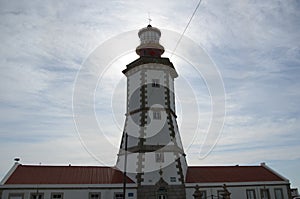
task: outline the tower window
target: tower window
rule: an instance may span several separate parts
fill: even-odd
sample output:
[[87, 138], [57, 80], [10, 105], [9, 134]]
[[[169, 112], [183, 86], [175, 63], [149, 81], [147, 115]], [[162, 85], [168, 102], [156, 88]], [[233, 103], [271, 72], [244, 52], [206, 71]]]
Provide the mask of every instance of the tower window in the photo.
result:
[[160, 79], [152, 79], [152, 87], [156, 87], [156, 88], [160, 87], [160, 84], [158, 83], [160, 83], [159, 80]]
[[164, 153], [162, 152], [156, 152], [155, 155], [156, 162], [160, 163], [164, 162]]
[[176, 182], [176, 177], [170, 177], [170, 181], [172, 182]]
[[157, 111], [153, 111], [153, 119], [160, 120], [161, 118], [161, 112]]

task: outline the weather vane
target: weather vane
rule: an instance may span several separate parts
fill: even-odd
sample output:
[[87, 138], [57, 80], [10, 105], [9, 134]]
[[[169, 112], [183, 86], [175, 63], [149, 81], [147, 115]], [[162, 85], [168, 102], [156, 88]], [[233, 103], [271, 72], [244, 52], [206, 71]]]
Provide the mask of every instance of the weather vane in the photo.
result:
[[150, 12], [148, 12], [148, 16], [149, 26], [152, 20], [150, 17]]

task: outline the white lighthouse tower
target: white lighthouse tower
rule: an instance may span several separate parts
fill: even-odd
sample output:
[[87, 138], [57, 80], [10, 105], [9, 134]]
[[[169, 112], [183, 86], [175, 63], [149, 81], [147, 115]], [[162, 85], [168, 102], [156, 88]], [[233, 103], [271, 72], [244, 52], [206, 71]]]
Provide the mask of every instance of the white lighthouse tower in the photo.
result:
[[127, 78], [127, 107], [125, 124], [116, 166], [121, 170], [125, 169], [128, 177], [137, 183], [138, 188], [137, 195], [138, 198], [181, 199], [185, 198], [185, 181], [187, 165], [176, 119], [174, 87], [174, 80], [178, 75], [172, 63], [168, 58], [160, 57], [164, 52], [164, 48], [158, 43], [162, 32], [158, 29], [150, 25], [138, 31], [138, 35], [141, 41], [140, 45], [136, 48], [136, 52], [140, 57], [129, 64], [123, 72]]

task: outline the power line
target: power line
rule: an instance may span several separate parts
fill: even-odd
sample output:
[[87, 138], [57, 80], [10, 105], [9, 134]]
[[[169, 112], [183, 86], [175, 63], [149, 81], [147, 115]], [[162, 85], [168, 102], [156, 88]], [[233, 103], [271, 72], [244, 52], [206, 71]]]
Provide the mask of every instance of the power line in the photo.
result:
[[200, 5], [202, 1], [203, 0], [199, 0], [198, 4], [197, 4], [195, 9], [190, 18], [185, 28], [176, 44], [176, 45], [171, 54], [171, 58], [172, 57], [176, 50], [184, 35], [194, 16]]
[[[171, 58], [176, 50], [184, 35], [194, 16], [202, 1], [203, 0], [199, 0], [198, 4], [197, 4], [195, 9], [192, 14], [185, 28], [176, 44], [176, 45], [171, 54], [170, 58]], [[149, 25], [151, 21], [150, 17], [150, 14], [148, 12], [149, 16], [148, 14], [149, 18]], [[153, 90], [152, 88], [152, 92], [149, 93], [149, 96], [150, 98], [153, 92]], [[160, 74], [159, 76], [159, 80], [160, 78], [162, 74]]]

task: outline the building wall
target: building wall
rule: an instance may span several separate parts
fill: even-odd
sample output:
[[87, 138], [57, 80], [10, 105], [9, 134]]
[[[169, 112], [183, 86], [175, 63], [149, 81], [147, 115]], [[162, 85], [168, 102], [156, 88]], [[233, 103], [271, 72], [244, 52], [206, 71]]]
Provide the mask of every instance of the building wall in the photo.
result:
[[[261, 190], [265, 189], [269, 190], [270, 199], [280, 199], [275, 197], [275, 189], [283, 190], [282, 191], [283, 195], [283, 199], [290, 199], [289, 196], [288, 189], [289, 185], [285, 184], [280, 183], [282, 184], [267, 184], [269, 183], [256, 185], [253, 183], [251, 183], [247, 185], [247, 183], [239, 183], [241, 184], [234, 183], [230, 184], [230, 183], [226, 184], [228, 190], [231, 194], [231, 199], [247, 199], [247, 190], [254, 190], [255, 192], [255, 198], [258, 199], [262, 199]], [[205, 191], [206, 193], [206, 198], [211, 199], [211, 195], [215, 196], [213, 198], [217, 198], [216, 196], [218, 196], [218, 192], [220, 193], [224, 190], [222, 186], [224, 185], [221, 182], [220, 184], [216, 184], [209, 186], [209, 184], [204, 185], [198, 184], [200, 188], [198, 189], [201, 191]], [[195, 183], [192, 187], [191, 184], [186, 184], [186, 194], [187, 198], [193, 198], [193, 192], [194, 194], [196, 184]]]
[[[121, 186], [117, 187], [113, 187], [112, 185], [105, 185], [105, 187], [91, 187], [89, 188], [78, 185], [75, 187], [67, 187], [55, 188], [51, 187], [45, 188], [29, 188], [28, 186], [25, 188], [17, 188], [19, 186], [15, 186], [16, 188], [10, 187], [9, 189], [4, 187], [0, 192], [2, 192], [2, 199], [9, 199], [9, 194], [23, 194], [23, 199], [30, 199], [30, 194], [38, 192], [43, 194], [45, 199], [51, 199], [51, 193], [63, 193], [63, 199], [89, 199], [89, 193], [101, 193], [101, 199], [114, 199], [115, 193], [122, 193], [122, 189]], [[288, 190], [289, 185], [280, 183], [271, 183], [266, 182], [265, 184], [261, 183], [260, 184], [250, 183], [227, 183], [227, 188], [231, 195], [231, 199], [247, 199], [246, 190], [255, 190], [256, 199], [262, 199], [260, 191], [263, 189], [269, 189], [270, 199], [277, 199], [275, 196], [275, 189], [281, 189], [283, 194], [283, 199], [290, 199], [289, 196]], [[222, 191], [223, 183], [215, 184], [217, 183], [209, 184], [210, 183], [204, 184], [199, 183], [199, 191], [206, 191], [206, 197], [210, 199], [211, 195], [216, 196], [218, 195], [218, 191]], [[190, 184], [186, 184], [186, 199], [193, 199], [193, 192], [194, 194], [196, 184], [192, 184], [188, 183]], [[137, 199], [137, 191], [135, 187], [128, 187], [126, 196], [127, 195], [126, 199]], [[132, 193], [134, 195], [128, 198], [128, 193]], [[145, 190], [152, 191], [145, 186]]]
[[[42, 189], [43, 188], [38, 189], [38, 193], [42, 193], [44, 197], [42, 198], [45, 199], [51, 199], [51, 194], [54, 193], [63, 193], [63, 199], [89, 199], [89, 194], [92, 193], [101, 193], [101, 199], [114, 199], [115, 197], [115, 193], [123, 193], [122, 188], [81, 188], [78, 187], [74, 188], [63, 188], [65, 189], [60, 188]], [[18, 188], [14, 189], [4, 189], [2, 195], [2, 199], [9, 199], [9, 195], [16, 194], [21, 194], [23, 195], [23, 199], [30, 199], [31, 192], [32, 193], [37, 193], [37, 189], [27, 189], [29, 188], [23, 189]], [[131, 189], [127, 189], [126, 195], [127, 195], [126, 199], [136, 199], [137, 197], [137, 193], [135, 188]], [[128, 193], [134, 194], [133, 195], [133, 196], [128, 197]]]

